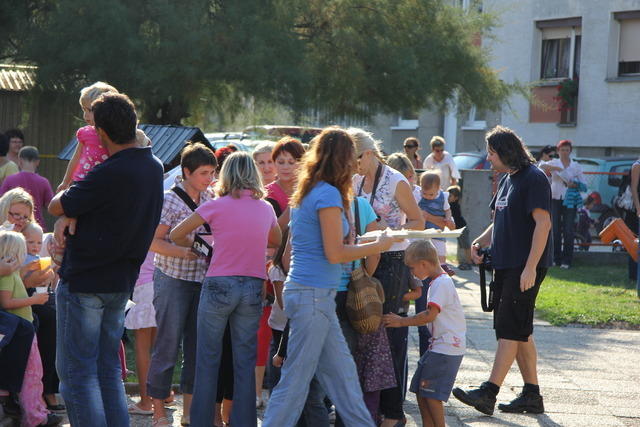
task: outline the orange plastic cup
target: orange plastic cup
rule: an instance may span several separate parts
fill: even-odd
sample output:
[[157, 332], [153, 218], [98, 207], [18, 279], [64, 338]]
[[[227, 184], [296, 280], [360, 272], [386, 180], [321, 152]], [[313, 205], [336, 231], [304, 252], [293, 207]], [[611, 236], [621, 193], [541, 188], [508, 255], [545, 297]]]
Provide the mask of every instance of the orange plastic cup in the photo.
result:
[[52, 260], [51, 257], [41, 257], [39, 260], [39, 264], [40, 270], [44, 270], [48, 268], [52, 264]]

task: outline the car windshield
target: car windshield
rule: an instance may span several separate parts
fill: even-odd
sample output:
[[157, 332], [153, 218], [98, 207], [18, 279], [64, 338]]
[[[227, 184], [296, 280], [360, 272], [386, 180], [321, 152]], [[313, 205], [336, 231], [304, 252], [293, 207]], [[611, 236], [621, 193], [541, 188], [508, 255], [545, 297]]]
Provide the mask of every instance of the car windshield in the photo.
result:
[[457, 154], [453, 156], [453, 158], [455, 163], [458, 169], [474, 169], [477, 165], [483, 158], [478, 155], [461, 154]]

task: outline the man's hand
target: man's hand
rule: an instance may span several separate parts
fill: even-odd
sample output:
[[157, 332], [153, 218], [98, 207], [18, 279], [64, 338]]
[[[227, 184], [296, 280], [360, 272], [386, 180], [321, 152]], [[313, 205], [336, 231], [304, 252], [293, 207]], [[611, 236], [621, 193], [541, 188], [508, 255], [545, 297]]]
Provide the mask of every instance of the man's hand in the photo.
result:
[[450, 219], [446, 219], [445, 222], [445, 226], [450, 230], [454, 230], [456, 229], [456, 225], [454, 221]]
[[474, 243], [471, 247], [471, 259], [474, 264], [478, 265], [482, 264], [484, 257], [484, 255], [479, 255], [480, 246]]
[[520, 280], [520, 288], [521, 292], [525, 292], [534, 286], [536, 277], [536, 273], [535, 269], [531, 269], [526, 266], [521, 275]]
[[64, 247], [66, 238], [65, 235], [65, 231], [67, 228], [70, 235], [74, 235], [76, 230], [76, 226], [77, 220], [74, 218], [69, 218], [65, 216], [61, 216], [54, 224], [54, 238], [59, 246]]
[[382, 320], [385, 327], [403, 327], [402, 323], [403, 317], [393, 313], [389, 313], [384, 315]]

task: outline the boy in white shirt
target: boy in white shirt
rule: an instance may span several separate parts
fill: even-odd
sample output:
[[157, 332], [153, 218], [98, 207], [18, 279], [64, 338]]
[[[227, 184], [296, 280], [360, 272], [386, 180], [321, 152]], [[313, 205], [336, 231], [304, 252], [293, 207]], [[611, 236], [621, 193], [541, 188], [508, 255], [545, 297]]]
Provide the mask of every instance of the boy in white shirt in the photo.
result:
[[435, 247], [429, 240], [413, 241], [405, 251], [405, 262], [409, 267], [413, 275], [422, 280], [430, 277], [431, 283], [428, 293], [427, 309], [411, 317], [401, 317], [392, 313], [384, 315], [383, 321], [386, 327], [418, 326], [428, 324], [432, 336], [428, 350], [421, 358], [411, 383], [410, 390], [416, 394], [423, 423], [426, 426], [445, 426], [444, 409], [443, 402], [447, 402], [452, 389], [466, 348], [466, 324], [463, 310], [452, 279], [442, 270]]

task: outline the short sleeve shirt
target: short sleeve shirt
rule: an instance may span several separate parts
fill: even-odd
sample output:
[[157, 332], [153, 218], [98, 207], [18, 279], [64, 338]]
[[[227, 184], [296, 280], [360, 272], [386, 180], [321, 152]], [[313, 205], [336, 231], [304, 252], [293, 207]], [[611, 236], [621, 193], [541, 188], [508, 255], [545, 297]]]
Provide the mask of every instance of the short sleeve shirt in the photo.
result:
[[[312, 287], [337, 289], [340, 283], [342, 271], [342, 264], [331, 264], [325, 255], [319, 216], [319, 210], [326, 208], [337, 207], [343, 210], [343, 205], [341, 195], [337, 188], [321, 180], [313, 188], [303, 199], [298, 207], [292, 208], [290, 225], [291, 241], [291, 265], [286, 284], [295, 283]], [[346, 236], [349, 231], [349, 223], [342, 212], [342, 235]]]
[[440, 175], [440, 186], [442, 190], [446, 190], [451, 184], [451, 178], [460, 179], [460, 174], [451, 154], [445, 151], [444, 154], [443, 160], [439, 162], [435, 160], [433, 154], [429, 154], [425, 159], [423, 165], [424, 169], [438, 171]]
[[434, 306], [439, 309], [439, 313], [433, 322], [427, 325], [432, 337], [430, 340], [429, 350], [433, 352], [449, 355], [464, 355], [466, 348], [466, 323], [463, 309], [453, 282], [449, 276], [444, 273], [431, 281], [427, 296], [427, 302], [428, 306]]
[[199, 206], [196, 211], [210, 226], [212, 231], [214, 244], [214, 252], [207, 273], [207, 277], [224, 276], [245, 276], [266, 279], [265, 255], [270, 229], [278, 225], [273, 207], [265, 200], [253, 198], [251, 190], [242, 190], [238, 196], [227, 195], [207, 202]]
[[71, 292], [100, 293], [128, 292], [132, 289], [148, 251], [159, 220], [162, 207], [163, 183], [163, 165], [152, 153], [150, 148], [137, 148], [133, 147], [119, 151], [89, 172], [84, 180], [75, 183], [65, 191], [60, 200], [65, 216], [77, 219], [76, 234], [67, 237], [60, 275], [68, 284]]
[[[406, 221], [406, 215], [401, 209], [398, 202], [395, 197], [396, 189], [399, 182], [405, 182], [409, 184], [407, 179], [403, 174], [388, 166], [384, 165], [372, 205], [375, 212], [378, 216], [386, 221], [390, 228], [399, 230]], [[362, 196], [367, 200], [371, 200], [371, 194], [363, 192], [362, 187], [365, 176], [361, 175], [354, 175], [352, 182], [354, 193], [358, 196]], [[408, 242], [400, 242], [392, 245], [389, 251], [400, 251], [406, 249]]]
[[108, 152], [101, 142], [98, 134], [96, 130], [93, 126], [84, 126], [76, 131], [76, 136], [81, 146], [77, 148], [81, 150], [80, 158], [72, 177], [73, 181], [79, 181], [85, 178], [86, 176], [94, 167], [103, 162], [109, 157]]
[[[532, 213], [537, 208], [550, 212], [551, 202], [551, 190], [546, 175], [534, 165], [530, 165], [511, 175], [507, 175], [501, 180], [499, 188], [490, 205], [494, 213], [492, 247], [492, 260], [494, 268], [498, 269], [521, 268], [525, 265], [531, 249], [535, 224]], [[549, 267], [551, 263], [551, 232], [549, 235], [544, 252], [537, 267]]]
[[[205, 257], [200, 256], [194, 260], [189, 260], [184, 258], [168, 256], [156, 253], [154, 261], [155, 266], [166, 275], [173, 278], [187, 281], [202, 282], [205, 276], [209, 263]], [[193, 213], [192, 209], [171, 189], [164, 192], [164, 200], [159, 224], [164, 225], [169, 227], [169, 231], [175, 227]], [[200, 206], [213, 198], [213, 193], [208, 190], [200, 193]], [[196, 233], [202, 233], [206, 232], [205, 227], [201, 226], [186, 235], [192, 242], [195, 237]], [[167, 242], [172, 243], [168, 231], [164, 238]], [[179, 183], [178, 186], [184, 190], [183, 184]]]
[[[0, 277], [0, 291], [7, 291], [11, 292], [11, 298], [27, 298], [28, 294], [24, 285], [17, 271], [9, 275]], [[5, 310], [31, 322], [33, 321], [32, 306], [26, 306], [18, 308]]]

